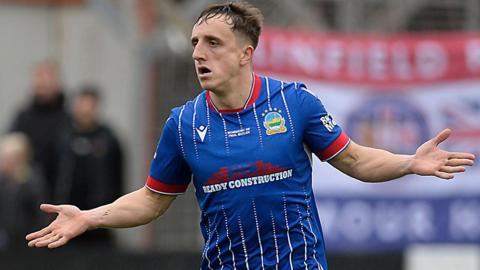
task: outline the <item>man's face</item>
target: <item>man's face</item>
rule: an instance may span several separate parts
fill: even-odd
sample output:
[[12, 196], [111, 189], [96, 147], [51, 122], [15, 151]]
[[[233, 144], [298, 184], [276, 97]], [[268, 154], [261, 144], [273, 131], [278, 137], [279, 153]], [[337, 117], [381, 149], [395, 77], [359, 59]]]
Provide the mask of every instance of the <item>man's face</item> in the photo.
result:
[[194, 60], [197, 76], [202, 88], [214, 91], [220, 88], [229, 86], [231, 79], [238, 75], [241, 67], [245, 65], [241, 60], [244, 50], [245, 42], [235, 34], [231, 29], [231, 25], [227, 24], [225, 16], [216, 16], [200, 23], [195, 24], [192, 31], [192, 35], [191, 39], [193, 47], [193, 52], [192, 56]]
[[38, 98], [42, 100], [48, 100], [56, 95], [59, 89], [59, 83], [57, 74], [55, 68], [48, 64], [42, 63], [37, 66], [33, 72], [33, 85], [34, 95]]
[[95, 125], [97, 121], [98, 111], [98, 102], [96, 98], [87, 95], [83, 96], [82, 95], [77, 97], [74, 101], [73, 108], [73, 117], [76, 124], [83, 128], [89, 128]]

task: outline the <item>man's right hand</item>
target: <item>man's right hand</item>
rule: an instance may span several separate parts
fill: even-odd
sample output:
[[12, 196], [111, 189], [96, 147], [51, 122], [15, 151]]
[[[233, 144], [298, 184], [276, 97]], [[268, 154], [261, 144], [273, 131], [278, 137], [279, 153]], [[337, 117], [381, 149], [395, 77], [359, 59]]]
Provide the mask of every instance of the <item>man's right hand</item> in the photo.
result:
[[43, 229], [25, 236], [29, 247], [41, 247], [56, 248], [66, 244], [68, 241], [90, 229], [103, 228], [128, 228], [143, 225], [148, 223], [162, 215], [169, 207], [176, 197], [171, 195], [166, 195], [150, 191], [146, 186], [121, 197], [112, 203], [88, 210], [81, 210], [75, 206], [71, 205], [57, 205], [41, 204], [40, 209], [45, 212], [58, 214], [55, 220], [49, 225]]
[[29, 247], [41, 247], [56, 248], [66, 244], [71, 239], [83, 233], [89, 229], [89, 223], [85, 216], [84, 212], [77, 207], [72, 205], [58, 205], [42, 204], [39, 209], [47, 213], [54, 213], [59, 214], [51, 224], [39, 231], [27, 235], [26, 238]]

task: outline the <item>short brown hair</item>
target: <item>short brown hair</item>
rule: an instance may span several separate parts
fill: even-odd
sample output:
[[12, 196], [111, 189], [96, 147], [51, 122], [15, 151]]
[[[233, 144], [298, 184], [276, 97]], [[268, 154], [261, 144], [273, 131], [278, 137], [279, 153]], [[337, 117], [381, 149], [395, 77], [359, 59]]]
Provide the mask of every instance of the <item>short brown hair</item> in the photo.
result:
[[101, 95], [99, 89], [100, 88], [93, 84], [86, 84], [81, 87], [80, 90], [77, 95], [79, 97], [90, 97], [98, 101], [102, 100], [101, 99]]
[[247, 2], [226, 2], [228, 3], [210, 5], [205, 9], [203, 10], [195, 22], [199, 24], [207, 21], [212, 18], [219, 16], [225, 16], [228, 20], [226, 22], [231, 25], [231, 30], [242, 34], [250, 40], [254, 48], [257, 47], [259, 38], [263, 24], [263, 16], [260, 10]]

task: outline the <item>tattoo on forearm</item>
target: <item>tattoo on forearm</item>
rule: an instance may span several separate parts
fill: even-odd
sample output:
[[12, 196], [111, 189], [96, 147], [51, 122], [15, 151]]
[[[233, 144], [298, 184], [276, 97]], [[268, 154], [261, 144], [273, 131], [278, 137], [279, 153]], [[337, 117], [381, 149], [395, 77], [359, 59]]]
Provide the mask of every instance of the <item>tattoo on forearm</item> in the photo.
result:
[[106, 210], [103, 214], [103, 217], [108, 216], [110, 214], [110, 210]]

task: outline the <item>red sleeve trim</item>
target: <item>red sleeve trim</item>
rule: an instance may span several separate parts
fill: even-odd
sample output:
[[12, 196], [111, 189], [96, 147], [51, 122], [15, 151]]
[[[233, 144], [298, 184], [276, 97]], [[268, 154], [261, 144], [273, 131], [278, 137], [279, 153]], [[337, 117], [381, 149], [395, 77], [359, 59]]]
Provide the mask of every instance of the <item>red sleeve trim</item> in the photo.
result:
[[172, 194], [180, 194], [184, 193], [187, 189], [188, 188], [188, 184], [166, 184], [161, 182], [150, 176], [147, 179], [146, 186], [150, 189], [157, 192], [161, 193]]
[[340, 153], [342, 151], [343, 151], [350, 141], [350, 139], [343, 131], [328, 147], [321, 151], [315, 153], [320, 159], [322, 161], [326, 161], [334, 157]]

